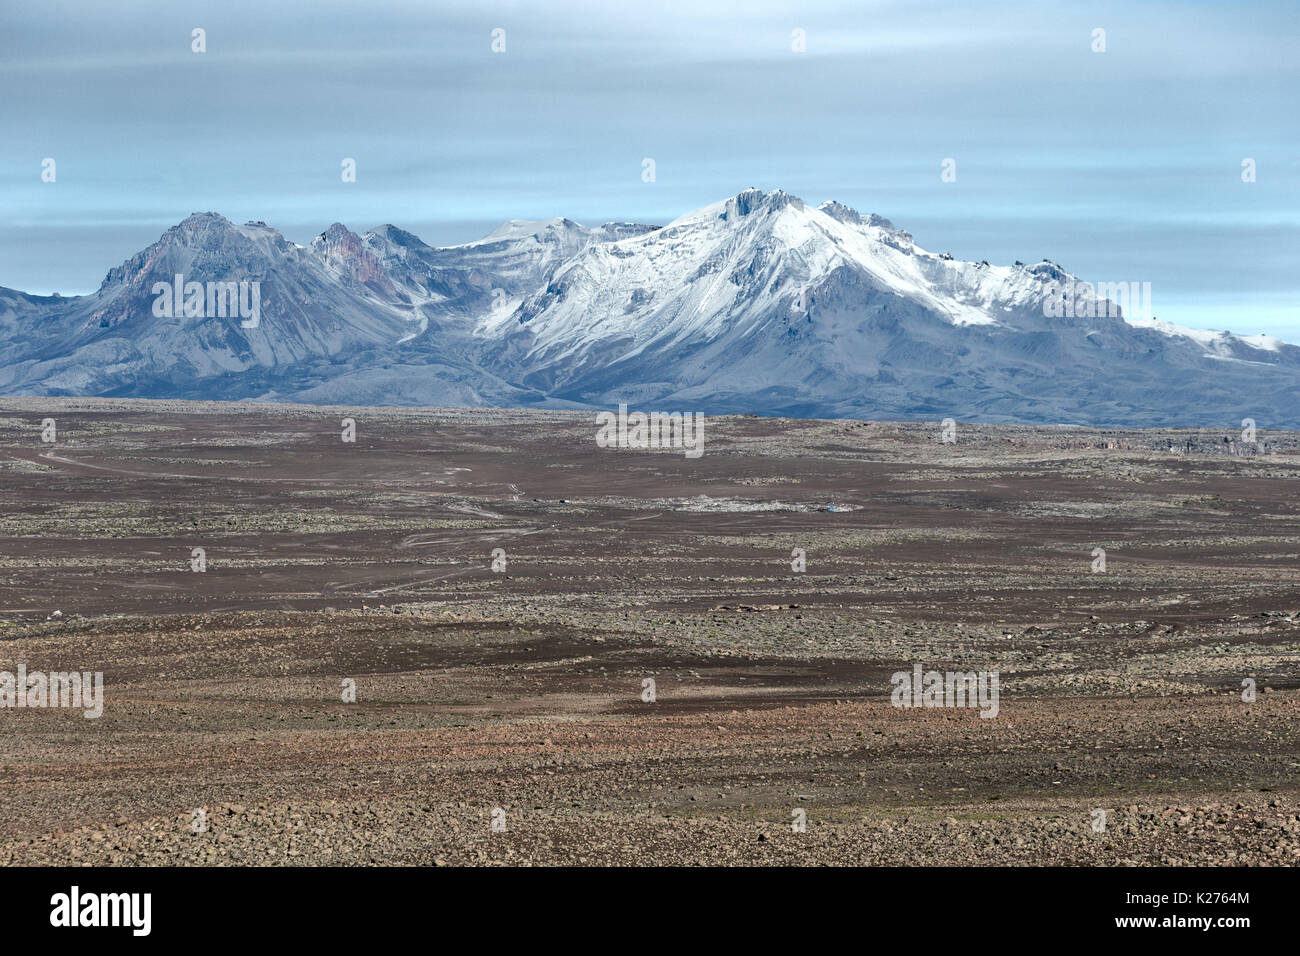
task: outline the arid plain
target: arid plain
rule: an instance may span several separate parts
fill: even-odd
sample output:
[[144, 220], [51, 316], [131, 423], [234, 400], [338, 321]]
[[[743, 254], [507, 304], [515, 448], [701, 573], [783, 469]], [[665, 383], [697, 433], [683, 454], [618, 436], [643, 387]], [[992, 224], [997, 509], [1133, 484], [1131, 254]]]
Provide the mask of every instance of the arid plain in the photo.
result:
[[[729, 417], [707, 419], [704, 455], [598, 448], [591, 413], [322, 407], [31, 398], [0, 403], [0, 670], [103, 672], [104, 708], [97, 720], [69, 708], [0, 708], [0, 861], [9, 864], [1166, 864], [1300, 863], [1300, 434], [1262, 430], [1247, 444], [1240, 430], [1130, 430], [964, 425], [944, 444], [939, 421], [902, 424]], [[1000, 709], [892, 707], [892, 673], [924, 668], [999, 673]]]

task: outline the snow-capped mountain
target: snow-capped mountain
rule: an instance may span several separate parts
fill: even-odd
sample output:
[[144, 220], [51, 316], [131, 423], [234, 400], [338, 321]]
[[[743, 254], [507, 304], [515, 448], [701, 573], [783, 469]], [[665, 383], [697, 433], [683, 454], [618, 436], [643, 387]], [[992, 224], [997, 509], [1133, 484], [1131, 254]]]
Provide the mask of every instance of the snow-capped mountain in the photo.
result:
[[[1085, 296], [1062, 310], [1059, 301], [1078, 281], [1054, 263], [994, 265], [929, 253], [888, 220], [831, 201], [814, 208], [785, 192], [749, 190], [678, 218], [664, 227], [624, 223], [588, 228], [566, 219], [508, 222], [477, 242], [439, 249], [390, 224], [359, 236], [337, 223], [304, 248], [262, 223], [235, 226], [216, 214], [195, 214], [109, 274], [96, 294], [77, 298], [35, 297], [0, 288], [0, 393], [254, 399], [360, 404], [525, 405], [608, 408], [618, 403], [703, 411], [864, 418], [949, 417], [972, 420], [1138, 425], [1232, 425], [1249, 416], [1263, 427], [1300, 427], [1300, 349], [1269, 337], [1193, 331], [1150, 317], [1124, 317], [1101, 296]], [[262, 299], [260, 323], [247, 329], [237, 316], [160, 317], [153, 312], [156, 284], [180, 276], [199, 282], [258, 280]]]

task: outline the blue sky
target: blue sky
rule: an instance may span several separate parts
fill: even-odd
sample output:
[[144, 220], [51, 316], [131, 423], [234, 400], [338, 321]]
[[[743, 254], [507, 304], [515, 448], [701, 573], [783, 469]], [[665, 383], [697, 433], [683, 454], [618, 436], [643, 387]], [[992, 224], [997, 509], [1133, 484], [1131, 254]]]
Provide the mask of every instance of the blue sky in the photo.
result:
[[[932, 250], [996, 262], [1050, 258], [1091, 281], [1151, 281], [1155, 315], [1178, 324], [1300, 339], [1300, 4], [1293, 2], [1154, 3], [948, 2], [578, 2], [188, 2], [141, 0], [128, 4], [46, 2], [4, 5], [0, 19], [0, 285], [37, 293], [91, 291], [107, 271], [193, 211], [215, 210], [236, 221], [263, 219], [301, 243], [338, 220], [359, 231], [391, 221], [438, 245], [478, 238], [505, 219], [565, 216], [590, 224], [611, 220], [662, 222], [750, 186], [784, 189], [814, 204], [830, 198], [889, 217]], [[357, 182], [339, 179], [343, 157], [357, 159]], [[206, 29], [207, 53], [190, 52], [194, 27]], [[57, 161], [57, 182], [40, 182], [44, 157]], [[506, 53], [492, 53], [491, 30], [505, 29]], [[956, 182], [941, 182], [941, 162], [956, 159]], [[1255, 159], [1257, 182], [1242, 183], [1241, 162]], [[656, 182], [641, 181], [645, 157], [656, 160]], [[1095, 28], [1105, 29], [1106, 53], [1092, 52]], [[791, 50], [796, 28], [806, 33], [806, 52]]]

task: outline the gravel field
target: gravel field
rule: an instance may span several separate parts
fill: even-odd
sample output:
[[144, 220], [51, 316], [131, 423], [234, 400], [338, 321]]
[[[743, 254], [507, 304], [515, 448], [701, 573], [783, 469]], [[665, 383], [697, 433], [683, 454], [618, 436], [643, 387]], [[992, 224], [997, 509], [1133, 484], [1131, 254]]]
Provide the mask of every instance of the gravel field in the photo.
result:
[[[0, 707], [0, 858], [6, 864], [356, 865], [933, 864], [1296, 865], [1300, 860], [1300, 433], [1263, 431], [1251, 445], [1235, 430], [1110, 430], [957, 424], [956, 443], [940, 442], [940, 424], [709, 417], [704, 455], [597, 448], [591, 415], [543, 411], [352, 408], [66, 399], [5, 399], [0, 416], [0, 671], [103, 673], [102, 717], [69, 707]], [[997, 677], [995, 706], [896, 707], [917, 667]], [[56, 442], [41, 441], [43, 420], [56, 420]], [[356, 442], [342, 441], [342, 419], [355, 420]]]

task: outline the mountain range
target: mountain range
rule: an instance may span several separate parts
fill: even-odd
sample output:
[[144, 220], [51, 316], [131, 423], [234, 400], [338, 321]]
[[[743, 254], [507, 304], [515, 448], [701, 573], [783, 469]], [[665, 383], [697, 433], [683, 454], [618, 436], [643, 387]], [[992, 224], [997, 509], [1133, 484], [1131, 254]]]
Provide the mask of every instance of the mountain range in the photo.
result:
[[[97, 292], [78, 297], [35, 296], [0, 287], [0, 394], [250, 400], [363, 405], [512, 406], [609, 409], [622, 402], [652, 410], [842, 418], [959, 420], [1116, 426], [1236, 426], [1247, 416], [1263, 427], [1300, 427], [1300, 349], [1275, 338], [1190, 330], [1147, 316], [1129, 316], [1102, 295], [1062, 314], [1059, 300], [1081, 281], [1055, 263], [992, 265], [925, 251], [889, 220], [830, 201], [815, 208], [784, 192], [749, 189], [660, 226], [613, 222], [592, 229], [566, 219], [509, 222], [474, 243], [437, 248], [390, 224], [359, 235], [337, 223], [303, 247], [261, 221], [237, 225], [214, 213], [196, 213], [165, 232], [156, 243], [109, 271]], [[158, 288], [181, 275], [185, 282], [258, 282], [261, 319], [250, 329], [235, 315], [157, 315]]]

